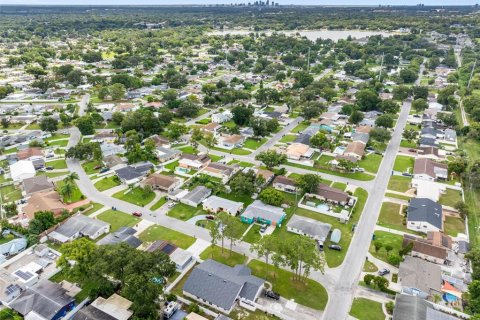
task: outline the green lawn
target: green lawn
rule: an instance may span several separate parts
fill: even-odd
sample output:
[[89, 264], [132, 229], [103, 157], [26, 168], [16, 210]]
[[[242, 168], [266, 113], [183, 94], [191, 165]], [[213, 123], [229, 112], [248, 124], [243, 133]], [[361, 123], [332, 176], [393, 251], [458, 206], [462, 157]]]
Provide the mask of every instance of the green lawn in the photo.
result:
[[155, 193], [153, 191], [148, 193], [143, 190], [145, 189], [138, 187], [133, 188], [135, 189], [124, 191], [120, 191], [114, 194], [113, 197], [142, 207], [152, 202], [155, 197]]
[[375, 154], [370, 154], [365, 157], [365, 158], [358, 162], [358, 166], [365, 169], [367, 172], [376, 173], [377, 173], [378, 169], [383, 158], [381, 155]]
[[228, 246], [225, 246], [222, 254], [222, 250], [220, 246], [210, 246], [199, 255], [202, 260], [211, 259], [215, 260], [221, 263], [228, 265], [232, 267], [238, 264], [245, 264], [247, 257], [238, 253], [230, 251]]
[[133, 214], [126, 213], [116, 210], [110, 209], [106, 211], [99, 214], [97, 218], [110, 224], [111, 226], [111, 232], [113, 232], [124, 226], [128, 226], [133, 227], [142, 220], [132, 215]]
[[230, 200], [244, 203], [245, 206], [243, 207], [246, 207], [252, 203], [253, 201], [252, 197], [248, 195], [244, 195], [231, 192], [232, 193], [227, 193], [221, 192], [217, 195], [220, 197], [225, 198]]
[[403, 216], [399, 212], [400, 208], [400, 204], [389, 202], [383, 202], [378, 222], [378, 225], [396, 230], [407, 231], [406, 226], [403, 225]]
[[171, 171], [174, 171], [177, 166], [178, 166], [179, 162], [179, 160], [177, 160], [168, 164], [164, 165], [164, 168]]
[[55, 169], [63, 169], [67, 168], [67, 165], [65, 160], [63, 159], [59, 159], [61, 160], [56, 160], [48, 162], [45, 163], [45, 166], [52, 166], [54, 170]]
[[199, 152], [192, 146], [186, 146], [178, 149], [184, 153], [191, 154], [196, 154]]
[[150, 210], [155, 210], [159, 208], [164, 205], [167, 201], [166, 197], [163, 197], [153, 205], [150, 208]]
[[408, 148], [415, 148], [417, 147], [417, 143], [414, 141], [409, 142], [409, 141], [402, 139], [400, 145], [401, 147]]
[[44, 140], [44, 141], [49, 142], [53, 140], [67, 139], [68, 140], [70, 136], [69, 134], [65, 135], [66, 134], [59, 134], [55, 133], [53, 134], [52, 135], [52, 136], [45, 139]]
[[386, 192], [385, 195], [386, 197], [395, 198], [403, 200], [405, 200], [409, 201], [412, 197], [404, 195], [401, 195], [389, 192]]
[[[63, 201], [66, 203], [73, 203], [81, 200], [84, 199], [84, 196], [80, 190], [75, 182], [73, 184], [73, 189], [72, 193], [70, 197], [63, 197]], [[56, 190], [61, 194], [62, 187], [65, 183], [63, 180], [61, 181], [56, 182]]]
[[261, 238], [260, 231], [260, 225], [254, 224], [250, 230], [248, 232], [243, 238], [242, 241], [244, 241], [250, 243], [254, 243], [258, 242]]
[[347, 185], [344, 183], [338, 182], [334, 182], [332, 186], [332, 188], [334, 188], [344, 191], [346, 189]]
[[459, 202], [463, 202], [462, 194], [461, 191], [455, 190], [453, 189], [447, 188], [445, 194], [441, 195], [440, 199], [439, 200], [440, 204], [447, 206], [453, 207]]
[[210, 154], [209, 155], [210, 159], [211, 157], [212, 162], [217, 162], [222, 159], [224, 158], [221, 156]]
[[412, 179], [409, 177], [394, 175], [390, 178], [388, 185], [388, 190], [391, 190], [401, 192], [405, 192], [409, 190], [411, 188], [410, 185]]
[[283, 297], [287, 299], [293, 299], [299, 304], [318, 310], [324, 310], [328, 300], [328, 294], [324, 287], [319, 283], [310, 279], [303, 279], [302, 281], [292, 280], [293, 273], [270, 265], [268, 267], [268, 276], [267, 273], [267, 266], [265, 263], [258, 260], [252, 260], [248, 265], [251, 269], [253, 275], [264, 279], [272, 283], [274, 291], [279, 293]]
[[22, 194], [20, 189], [16, 189], [12, 183], [12, 185], [8, 185], [3, 187], [0, 189], [2, 199], [3, 200], [1, 201], [6, 203], [19, 200], [23, 198]]
[[243, 146], [248, 149], [255, 150], [257, 149], [264, 144], [267, 140], [267, 138], [264, 138], [260, 140], [255, 140], [251, 138], [249, 138], [244, 142]]
[[393, 248], [390, 254], [397, 254], [400, 249], [402, 248], [403, 238], [401, 235], [398, 235], [387, 232], [381, 231], [376, 231], [374, 232], [376, 239], [374, 240], [383, 244], [382, 248], [376, 253], [372, 240], [369, 251], [372, 255], [377, 258], [388, 263], [388, 255], [385, 249], [385, 245], [391, 245]]
[[48, 142], [48, 146], [52, 146], [65, 147], [67, 146], [69, 140], [67, 139], [63, 139], [65, 140], [59, 140]]
[[155, 225], [150, 227], [140, 234], [139, 237], [142, 241], [147, 242], [153, 242], [157, 240], [165, 240], [170, 242], [183, 249], [187, 249], [189, 247], [195, 242], [195, 238], [173, 230], [164, 227], [159, 225]]
[[111, 177], [106, 177], [98, 181], [94, 184], [95, 188], [100, 191], [108, 190], [109, 189], [117, 186], [121, 184], [117, 177], [115, 176], [109, 176]]
[[100, 169], [95, 169], [95, 167], [99, 166], [103, 166], [103, 163], [100, 161], [90, 161], [83, 163], [82, 166], [85, 171], [87, 175], [93, 174], [98, 172]]
[[447, 216], [445, 217], [444, 228], [444, 232], [453, 237], [456, 237], [458, 233], [465, 233], [465, 226], [464, 222], [461, 218], [455, 217]]
[[297, 137], [296, 135], [288, 134], [284, 136], [278, 141], [281, 142], [285, 143], [294, 142]]
[[15, 148], [5, 149], [3, 153], [6, 154], [10, 154], [15, 153], [19, 150], [18, 149], [17, 147], [13, 147]]
[[366, 272], [376, 272], [378, 271], [378, 267], [375, 264], [368, 260], [366, 260], [364, 264], [363, 271]]
[[296, 127], [291, 130], [292, 133], [298, 133], [304, 130], [310, 126], [310, 123], [308, 122], [303, 122], [299, 124]]
[[67, 171], [54, 172], [48, 171], [39, 171], [35, 174], [38, 176], [41, 175], [45, 175], [50, 178], [53, 178], [69, 174], [71, 172]]
[[364, 298], [355, 298], [350, 311], [350, 315], [360, 320], [385, 320], [385, 315], [382, 308], [382, 304], [378, 302]]
[[96, 203], [91, 203], [91, 204], [93, 207], [87, 211], [82, 214], [89, 216], [87, 215], [89, 215], [95, 212], [104, 207], [102, 204]]
[[400, 172], [413, 172], [414, 160], [414, 158], [408, 156], [398, 155], [395, 160], [394, 166], [393, 170]]
[[[297, 167], [309, 170], [313, 172], [320, 172], [333, 175], [354, 179], [362, 181], [368, 181], [372, 180], [376, 177], [375, 176], [360, 172], [351, 173], [347, 173], [339, 172], [331, 170], [324, 169], [312, 167], [307, 166], [290, 162], [287, 162], [286, 164], [293, 167]], [[323, 161], [322, 160], [323, 157], [325, 160], [325, 156], [321, 156], [319, 161]]]
[[235, 148], [231, 150], [229, 150], [217, 147], [213, 147], [210, 149], [219, 151], [221, 152], [228, 153], [236, 155], [247, 155], [251, 154], [251, 152], [247, 150], [238, 148]]
[[174, 218], [185, 221], [188, 220], [194, 216], [203, 214], [207, 214], [202, 209], [194, 207], [181, 203], [177, 203], [174, 207], [170, 209], [167, 215]]

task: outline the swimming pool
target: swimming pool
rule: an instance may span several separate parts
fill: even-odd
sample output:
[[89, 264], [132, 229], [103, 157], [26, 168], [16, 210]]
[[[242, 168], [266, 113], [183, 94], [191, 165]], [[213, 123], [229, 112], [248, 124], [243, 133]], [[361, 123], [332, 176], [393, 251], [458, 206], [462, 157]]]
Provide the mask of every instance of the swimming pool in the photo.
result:
[[336, 147], [333, 153], [335, 154], [342, 155], [343, 155], [344, 151], [345, 151], [346, 147], [342, 146], [337, 146], [339, 147]]
[[329, 206], [326, 204], [320, 204], [316, 206], [317, 208], [323, 211], [329, 211]]

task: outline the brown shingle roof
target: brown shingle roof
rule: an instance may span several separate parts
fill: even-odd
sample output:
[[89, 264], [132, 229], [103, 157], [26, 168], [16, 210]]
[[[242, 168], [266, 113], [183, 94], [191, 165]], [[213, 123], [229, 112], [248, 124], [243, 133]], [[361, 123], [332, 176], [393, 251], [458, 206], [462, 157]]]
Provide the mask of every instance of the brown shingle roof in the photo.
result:
[[149, 176], [145, 179], [144, 183], [148, 185], [157, 185], [163, 187], [167, 189], [173, 184], [175, 183], [175, 177], [154, 173]]
[[335, 188], [333, 188], [329, 186], [324, 184], [320, 184], [317, 188], [317, 190], [316, 194], [325, 198], [326, 199], [339, 202], [347, 202], [349, 197], [348, 193], [345, 192]]
[[433, 257], [445, 260], [448, 255], [446, 249], [441, 247], [435, 246], [427, 242], [426, 240], [407, 235], [404, 235], [403, 243], [403, 247], [407, 246], [409, 243], [413, 243], [413, 247], [412, 251], [427, 255]]
[[27, 204], [22, 210], [30, 219], [34, 219], [34, 214], [39, 211], [51, 211], [55, 214], [59, 214], [61, 210], [67, 209], [65, 205], [61, 200], [60, 195], [55, 191], [51, 191], [49, 192], [39, 192], [35, 193], [28, 199]]
[[349, 153], [353, 153], [361, 157], [362, 156], [364, 155], [365, 151], [364, 152], [365, 146], [365, 144], [357, 141], [353, 142], [350, 142], [347, 146], [344, 152], [344, 154]]
[[278, 176], [274, 179], [273, 184], [277, 183], [285, 185], [296, 186], [296, 182], [295, 181], [284, 176]]
[[24, 160], [29, 158], [33, 156], [43, 156], [43, 153], [41, 148], [37, 147], [31, 147], [33, 148], [28, 148], [17, 152], [17, 156], [18, 160]]
[[426, 174], [434, 178], [436, 178], [435, 168], [441, 168], [447, 170], [448, 168], [447, 164], [438, 163], [430, 159], [426, 158], [417, 158], [415, 161], [414, 167], [413, 174]]

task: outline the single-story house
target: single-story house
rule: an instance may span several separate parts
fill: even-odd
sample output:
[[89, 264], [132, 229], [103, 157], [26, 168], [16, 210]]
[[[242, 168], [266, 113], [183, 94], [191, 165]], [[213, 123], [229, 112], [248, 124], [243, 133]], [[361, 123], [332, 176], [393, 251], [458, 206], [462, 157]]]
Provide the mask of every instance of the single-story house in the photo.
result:
[[216, 196], [211, 196], [203, 202], [203, 209], [209, 212], [216, 213], [223, 211], [235, 217], [239, 213], [240, 213], [243, 208], [244, 203], [230, 200]]
[[226, 150], [231, 150], [237, 147], [237, 148], [241, 148], [243, 145], [244, 140], [245, 142], [245, 137], [241, 135], [235, 134], [233, 135], [223, 135], [218, 138], [218, 146], [221, 148], [228, 149]]
[[16, 162], [11, 165], [10, 166], [10, 175], [14, 182], [18, 182], [23, 180], [26, 179], [34, 177], [36, 173], [36, 171], [32, 161], [26, 160], [21, 160], [17, 162]]
[[314, 153], [314, 149], [310, 148], [308, 145], [300, 143], [293, 143], [287, 147], [285, 153], [286, 157], [290, 159], [295, 160], [310, 159]]
[[156, 173], [153, 173], [148, 176], [143, 182], [144, 185], [148, 185], [152, 187], [152, 189], [157, 190], [163, 191], [169, 193], [173, 191], [173, 190], [181, 185], [182, 181], [178, 178], [174, 176], [169, 176]]
[[55, 191], [49, 191], [47, 192], [36, 192], [27, 200], [27, 204], [22, 208], [22, 211], [30, 220], [34, 218], [34, 214], [39, 211], [51, 211], [55, 216], [59, 216], [62, 212], [67, 209], [66, 205], [62, 202], [59, 194]]
[[19, 296], [25, 289], [25, 287], [17, 281], [16, 277], [12, 276], [6, 269], [2, 268], [0, 270], [0, 303], [7, 304]]
[[[262, 186], [268, 185], [274, 178], [275, 174], [271, 171], [266, 169], [260, 169], [257, 168], [253, 169], [256, 174], [256, 178], [263, 178], [265, 182], [264, 182]], [[250, 168], [246, 168], [247, 170], [251, 170]]]
[[191, 170], [198, 170], [203, 168], [207, 166], [211, 161], [211, 159], [205, 154], [197, 155], [185, 153], [180, 157], [179, 164], [176, 170], [184, 172], [188, 172]]
[[16, 155], [18, 160], [31, 160], [41, 158], [45, 157], [44, 156], [42, 149], [43, 148], [37, 147], [31, 147], [21, 150], [19, 150]]
[[455, 130], [447, 128], [444, 132], [444, 140], [446, 141], [455, 143], [457, 140], [457, 134]]
[[421, 137], [419, 141], [419, 146], [422, 147], [437, 147], [438, 145], [438, 143], [436, 139], [434, 138], [425, 137]]
[[182, 272], [194, 259], [191, 253], [178, 247], [171, 243], [166, 241], [161, 240], [157, 240], [150, 245], [145, 251], [150, 252], [161, 251], [169, 256], [171, 261], [175, 263], [177, 271]]
[[157, 157], [160, 162], [165, 162], [174, 160], [180, 158], [182, 152], [176, 149], [171, 149], [163, 147], [157, 147], [155, 152]]
[[297, 184], [295, 181], [284, 176], [276, 176], [274, 180], [273, 181], [273, 187], [278, 190], [290, 193], [295, 193], [297, 190]]
[[343, 153], [343, 156], [347, 156], [352, 157], [358, 160], [361, 160], [365, 153], [365, 148], [366, 144], [362, 142], [358, 141], [353, 141], [348, 144]]
[[413, 174], [414, 179], [420, 179], [432, 181], [443, 180], [448, 180], [448, 166], [445, 164], [436, 162], [430, 159], [426, 158], [419, 158], [415, 160]]
[[344, 205], [348, 204], [350, 198], [349, 194], [343, 191], [329, 186], [323, 183], [319, 184], [315, 193], [313, 194], [308, 194], [311, 196], [325, 201], [334, 203]]
[[290, 219], [287, 224], [287, 230], [293, 233], [306, 236], [324, 243], [328, 236], [330, 232], [331, 228], [331, 224], [321, 222], [316, 220], [301, 216], [293, 215]]
[[103, 157], [105, 157], [118, 154], [124, 154], [126, 153], [126, 149], [123, 146], [115, 144], [109, 143], [101, 143], [100, 146], [102, 153]]
[[402, 288], [402, 293], [419, 296], [425, 299], [436, 294], [441, 294], [442, 277], [441, 276], [441, 267], [438, 265], [415, 257], [405, 256], [404, 261], [400, 263], [398, 275], [398, 283], [400, 283]]
[[358, 132], [353, 132], [351, 136], [351, 140], [355, 142], [356, 141], [366, 144], [368, 143], [369, 139], [369, 135], [368, 133]]
[[277, 207], [270, 205], [266, 204], [259, 200], [255, 200], [252, 204], [249, 205], [246, 209], [241, 215], [241, 221], [250, 224], [256, 222], [269, 225], [280, 225], [286, 217], [286, 213], [285, 213], [283, 208]]
[[55, 242], [63, 243], [67, 242], [72, 241], [80, 237], [87, 237], [93, 240], [97, 239], [102, 235], [108, 233], [110, 229], [110, 224], [101, 220], [91, 218], [87, 216], [80, 214], [76, 214], [64, 222], [58, 227], [53, 231], [48, 234], [49, 239]]
[[118, 137], [118, 136], [116, 133], [112, 132], [101, 132], [97, 133], [92, 137], [91, 142], [108, 143], [113, 144]]
[[444, 156], [439, 153], [439, 149], [438, 147], [430, 146], [428, 147], [419, 147], [417, 150], [417, 154], [418, 158], [428, 158], [434, 160], [440, 160], [444, 159]]
[[208, 188], [204, 186], [197, 186], [180, 199], [180, 202], [189, 205], [193, 207], [196, 207], [206, 199], [211, 193], [211, 189]]
[[116, 244], [124, 242], [128, 244], [134, 248], [138, 248], [143, 242], [138, 238], [133, 235], [137, 232], [134, 228], [125, 226], [120, 228], [116, 231], [108, 234], [97, 242], [97, 245], [103, 245]]
[[241, 169], [238, 165], [232, 165], [224, 164], [216, 162], [211, 162], [206, 166], [202, 172], [203, 173], [208, 175], [211, 176], [222, 179], [222, 183], [227, 183], [233, 176], [236, 173]]
[[430, 262], [442, 265], [447, 261], [448, 255], [447, 249], [444, 247], [438, 246], [431, 244], [427, 239], [420, 238], [405, 234], [403, 240], [403, 248], [410, 244], [413, 245], [411, 253], [411, 256], [420, 258]]
[[67, 294], [67, 290], [63, 288], [60, 284], [55, 283], [48, 280], [42, 280], [34, 286], [28, 288], [20, 294], [20, 296], [9, 304], [9, 307], [16, 311], [27, 319], [41, 319], [56, 320], [62, 318], [71, 310], [75, 307], [75, 300]]
[[196, 266], [193, 270], [183, 286], [183, 294], [188, 297], [224, 313], [229, 314], [235, 306], [237, 301], [249, 304], [255, 303], [263, 289], [265, 280], [251, 275], [251, 270], [245, 265], [237, 265], [233, 268], [210, 259], [207, 260]]
[[54, 188], [54, 184], [50, 181], [46, 175], [39, 175], [41, 176], [37, 176], [30, 178], [24, 179], [22, 183], [23, 193], [27, 196], [37, 192], [48, 192], [53, 190]]
[[126, 166], [127, 164], [125, 160], [120, 157], [116, 155], [110, 155], [103, 158], [103, 162], [105, 166], [114, 171], [121, 168]]
[[443, 216], [442, 205], [430, 199], [426, 198], [414, 198], [410, 200], [410, 201], [407, 213], [407, 229], [419, 232], [426, 233], [430, 231], [443, 231], [443, 222], [444, 218]]
[[397, 294], [395, 300], [395, 305], [393, 313], [393, 319], [396, 320], [458, 320], [459, 318], [442, 312], [435, 307], [431, 302], [420, 297], [414, 295], [404, 294]]
[[15, 255], [21, 252], [26, 249], [27, 245], [27, 239], [22, 237], [23, 238], [15, 238], [5, 243], [1, 244], [0, 245], [0, 263], [3, 263], [6, 259], [7, 257]]
[[440, 131], [436, 129], [433, 127], [423, 127], [420, 133], [420, 137], [423, 138], [431, 138], [435, 139], [440, 135]]
[[213, 123], [218, 123], [220, 124], [228, 121], [231, 120], [233, 115], [232, 114], [230, 110], [227, 110], [221, 113], [216, 113], [212, 114], [211, 119]]
[[132, 302], [114, 293], [113, 295], [106, 299], [102, 297], [99, 297], [90, 304], [76, 312], [72, 319], [75, 320], [128, 320], [133, 314], [133, 312], [129, 310], [132, 304]]
[[119, 169], [115, 170], [115, 173], [124, 184], [128, 185], [139, 182], [150, 170], [154, 166], [149, 162], [142, 162], [135, 164], [126, 166]]
[[152, 139], [157, 147], [159, 147], [170, 148], [171, 146], [170, 140], [168, 138], [157, 135], [152, 135], [154, 136], [150, 136], [149, 139]]

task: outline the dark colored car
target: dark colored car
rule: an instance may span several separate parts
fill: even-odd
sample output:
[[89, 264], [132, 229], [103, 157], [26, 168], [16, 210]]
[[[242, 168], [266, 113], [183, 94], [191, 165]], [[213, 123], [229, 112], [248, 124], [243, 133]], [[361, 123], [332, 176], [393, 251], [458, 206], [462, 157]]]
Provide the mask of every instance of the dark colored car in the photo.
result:
[[102, 165], [98, 165], [93, 168], [96, 170], [102, 168]]
[[107, 168], [104, 168], [100, 170], [99, 173], [103, 173], [108, 171], [111, 169]]
[[206, 215], [206, 219], [210, 220], [214, 220], [216, 218], [212, 215], [208, 215], [207, 217]]
[[378, 275], [380, 276], [384, 276], [390, 273], [390, 270], [386, 268], [381, 269], [379, 272], [378, 270]]
[[280, 298], [280, 295], [277, 293], [273, 291], [269, 290], [268, 289], [265, 293], [265, 296], [272, 299], [277, 300], [281, 299]]
[[142, 215], [142, 213], [137, 211], [133, 212], [133, 215], [139, 217], [143, 216]]
[[329, 245], [329, 249], [335, 250], [337, 251], [341, 251], [342, 249], [343, 248], [339, 245]]
[[51, 166], [48, 166], [44, 168], [47, 170], [51, 170], [55, 169]]

